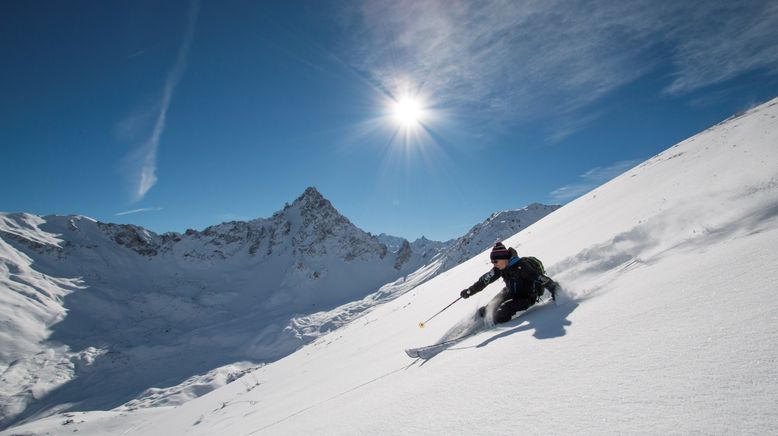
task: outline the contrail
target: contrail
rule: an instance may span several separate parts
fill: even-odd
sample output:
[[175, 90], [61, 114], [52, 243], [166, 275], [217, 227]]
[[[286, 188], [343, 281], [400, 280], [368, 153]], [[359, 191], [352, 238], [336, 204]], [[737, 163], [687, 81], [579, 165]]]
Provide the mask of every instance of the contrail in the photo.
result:
[[159, 112], [153, 129], [150, 136], [140, 149], [140, 173], [138, 177], [138, 184], [133, 196], [136, 202], [142, 200], [146, 194], [157, 182], [156, 169], [157, 152], [161, 137], [165, 129], [167, 113], [175, 90], [186, 67], [188, 57], [195, 30], [200, 1], [193, 1], [189, 13], [187, 26], [182, 43], [179, 49], [175, 65], [167, 77], [159, 107]]
[[161, 208], [139, 208], [141, 209], [137, 209], [121, 212], [115, 213], [115, 216], [122, 216], [139, 213], [153, 211], [160, 211], [163, 209]]

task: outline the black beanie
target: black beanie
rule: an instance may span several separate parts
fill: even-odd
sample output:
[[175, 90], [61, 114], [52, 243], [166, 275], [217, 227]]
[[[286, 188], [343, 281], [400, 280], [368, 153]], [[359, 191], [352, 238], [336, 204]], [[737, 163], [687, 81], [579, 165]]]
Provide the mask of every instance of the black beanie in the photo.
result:
[[498, 241], [493, 248], [490, 255], [491, 260], [508, 259], [512, 258], [510, 250], [505, 247], [503, 243]]

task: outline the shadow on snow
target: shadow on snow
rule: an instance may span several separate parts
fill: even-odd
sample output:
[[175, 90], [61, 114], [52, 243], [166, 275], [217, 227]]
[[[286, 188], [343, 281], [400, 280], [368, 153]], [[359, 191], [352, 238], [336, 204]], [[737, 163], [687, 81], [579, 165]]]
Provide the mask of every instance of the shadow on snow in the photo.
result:
[[520, 332], [534, 330], [533, 336], [538, 340], [550, 339], [560, 337], [566, 335], [566, 328], [573, 324], [567, 318], [580, 304], [576, 302], [570, 302], [559, 306], [551, 305], [545, 305], [537, 308], [504, 324], [505, 327], [512, 327], [507, 330], [501, 331], [475, 346], [477, 348], [484, 347], [495, 341]]

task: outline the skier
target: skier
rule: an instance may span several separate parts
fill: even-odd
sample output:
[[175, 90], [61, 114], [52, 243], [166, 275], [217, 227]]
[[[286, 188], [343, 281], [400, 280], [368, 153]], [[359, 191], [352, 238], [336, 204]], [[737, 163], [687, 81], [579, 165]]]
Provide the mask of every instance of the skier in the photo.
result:
[[494, 307], [493, 320], [495, 324], [507, 322], [518, 312], [526, 310], [537, 302], [544, 290], [548, 289], [554, 299], [558, 284], [545, 275], [541, 265], [534, 263], [531, 258], [520, 258], [514, 248], [506, 248], [503, 243], [498, 241], [493, 248], [490, 255], [491, 260], [494, 267], [488, 272], [483, 275], [471, 286], [461, 291], [460, 296], [465, 299], [481, 291], [499, 278], [503, 278], [505, 285], [501, 292], [494, 297], [487, 306], [479, 308], [478, 312], [481, 317], [485, 317], [487, 307]]

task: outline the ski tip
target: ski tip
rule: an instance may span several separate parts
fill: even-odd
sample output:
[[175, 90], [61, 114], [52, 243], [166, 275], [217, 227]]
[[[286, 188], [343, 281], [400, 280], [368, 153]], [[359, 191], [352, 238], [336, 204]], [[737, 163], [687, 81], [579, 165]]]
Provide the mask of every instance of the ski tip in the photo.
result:
[[405, 352], [409, 357], [414, 358], [418, 358], [419, 356], [419, 355], [417, 350], [406, 349]]

